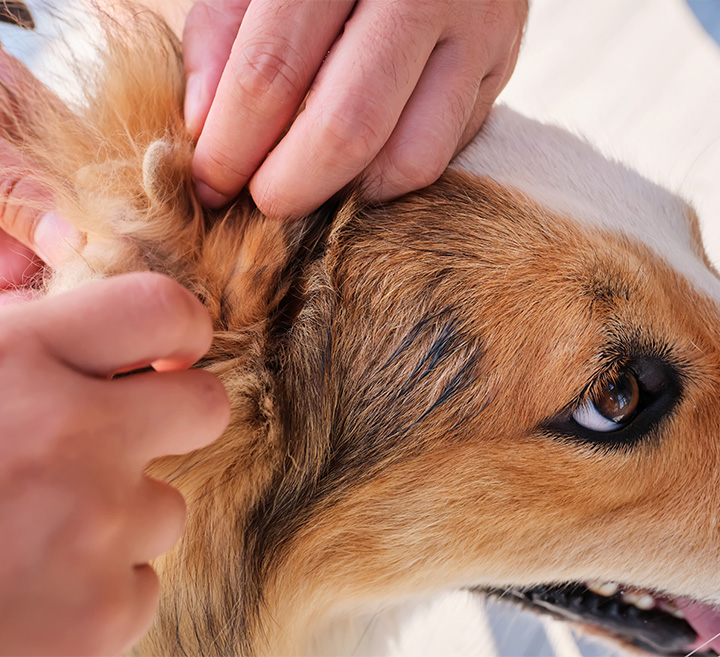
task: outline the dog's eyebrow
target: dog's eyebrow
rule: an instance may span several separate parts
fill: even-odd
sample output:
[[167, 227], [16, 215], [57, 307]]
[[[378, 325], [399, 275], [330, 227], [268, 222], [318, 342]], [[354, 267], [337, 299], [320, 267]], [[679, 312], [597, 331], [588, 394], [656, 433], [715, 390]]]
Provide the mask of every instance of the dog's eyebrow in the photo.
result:
[[32, 31], [35, 27], [35, 23], [32, 15], [29, 9], [25, 3], [18, 0], [0, 0], [0, 21], [13, 24]]
[[605, 308], [629, 301], [632, 295], [631, 285], [627, 281], [620, 277], [593, 275], [582, 282], [582, 288], [584, 296], [589, 299], [592, 306], [597, 306]]

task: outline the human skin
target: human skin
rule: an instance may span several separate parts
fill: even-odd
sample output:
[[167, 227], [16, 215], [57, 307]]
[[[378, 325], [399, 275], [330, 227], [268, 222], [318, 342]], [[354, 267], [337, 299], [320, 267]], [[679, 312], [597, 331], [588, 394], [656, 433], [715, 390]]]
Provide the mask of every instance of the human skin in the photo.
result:
[[[45, 266], [59, 266], [79, 239], [77, 232], [53, 211], [53, 197], [30, 173], [38, 168], [9, 143], [0, 140], [0, 389], [0, 573], [0, 654], [112, 655], [124, 651], [142, 635], [153, 618], [158, 592], [157, 578], [148, 562], [172, 546], [181, 535], [185, 502], [173, 488], [144, 476], [144, 467], [152, 458], [201, 448], [219, 436], [229, 419], [229, 404], [221, 383], [209, 372], [186, 369], [206, 352], [212, 340], [212, 322], [199, 300], [169, 278], [147, 272], [98, 281], [61, 295], [43, 298], [33, 280]], [[0, 77], [25, 85], [26, 71], [0, 51]], [[112, 375], [151, 365], [155, 369], [117, 379]]]
[[[198, 0], [191, 8], [185, 24], [183, 47], [187, 78], [185, 114], [188, 131], [199, 139], [191, 168], [199, 197], [208, 207], [221, 207], [247, 185], [258, 207], [270, 216], [295, 217], [309, 213], [353, 180], [359, 179], [368, 199], [383, 201], [436, 181], [451, 159], [476, 133], [515, 66], [528, 7], [526, 0], [215, 0]], [[305, 109], [292, 121], [304, 99]]]
[[[117, 655], [138, 640], [153, 618], [159, 582], [148, 562], [169, 548], [179, 539], [184, 520], [184, 502], [177, 491], [144, 475], [144, 467], [152, 458], [199, 449], [218, 437], [229, 420], [229, 404], [222, 385], [211, 373], [186, 368], [205, 353], [212, 339], [212, 326], [203, 306], [188, 291], [166, 277], [146, 272], [95, 282], [66, 294], [0, 308], [0, 519], [0, 654]], [[112, 374], [151, 364], [158, 370], [117, 378]]]

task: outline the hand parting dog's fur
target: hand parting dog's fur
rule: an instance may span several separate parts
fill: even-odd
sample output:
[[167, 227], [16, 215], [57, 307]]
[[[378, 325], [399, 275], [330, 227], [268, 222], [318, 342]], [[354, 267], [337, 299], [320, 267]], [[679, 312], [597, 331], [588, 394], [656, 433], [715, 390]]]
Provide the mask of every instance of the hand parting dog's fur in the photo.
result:
[[[327, 623], [454, 587], [503, 591], [561, 614], [560, 593], [591, 595], [582, 583], [607, 579], [654, 592], [658, 619], [633, 625], [574, 610], [617, 637], [646, 649], [682, 651], [704, 637], [682, 621], [660, 613], [681, 595], [709, 603], [720, 601], [720, 545], [714, 512], [719, 500], [720, 286], [706, 262], [693, 213], [684, 203], [559, 130], [540, 125], [499, 107], [482, 132], [443, 178], [430, 187], [378, 208], [346, 194], [299, 223], [269, 222], [243, 196], [224, 212], [204, 212], [193, 196], [188, 174], [193, 145], [182, 128], [183, 71], [176, 39], [150, 13], [130, 11], [122, 18], [103, 18], [108, 33], [97, 74], [84, 74], [87, 102], [72, 109], [24, 76], [4, 84], [5, 107], [20, 108], [1, 135], [24, 149], [65, 216], [83, 230], [87, 242], [46, 282], [50, 293], [121, 272], [152, 269], [171, 275], [199, 296], [210, 311], [216, 331], [213, 347], [201, 364], [221, 376], [233, 405], [232, 423], [219, 442], [194, 454], [158, 460], [149, 471], [180, 489], [188, 502], [189, 518], [182, 543], [156, 563], [164, 586], [156, 623], [136, 649], [142, 654], [251, 655], [302, 654], [320, 643]], [[623, 411], [632, 396], [629, 412], [601, 413], [608, 399]], [[625, 398], [612, 391], [627, 380]]]

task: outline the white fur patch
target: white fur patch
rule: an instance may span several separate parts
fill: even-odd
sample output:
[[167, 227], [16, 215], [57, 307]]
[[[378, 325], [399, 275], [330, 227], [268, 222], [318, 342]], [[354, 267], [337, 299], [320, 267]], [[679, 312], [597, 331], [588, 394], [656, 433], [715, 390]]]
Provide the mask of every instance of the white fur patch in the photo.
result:
[[716, 277], [705, 265], [693, 244], [688, 217], [690, 209], [684, 201], [619, 163], [607, 159], [584, 141], [560, 128], [546, 125], [523, 116], [506, 107], [500, 106], [494, 109], [479, 135], [456, 157], [451, 167], [489, 177], [501, 184], [521, 191], [536, 202], [554, 212], [573, 219], [582, 225], [596, 227], [629, 237], [648, 246], [699, 289], [720, 301], [720, 285]]
[[465, 591], [449, 591], [428, 600], [409, 601], [389, 609], [385, 609], [374, 614], [365, 614], [337, 620], [326, 629], [312, 646], [312, 654], [326, 657], [347, 654], [357, 657], [436, 657], [440, 655], [462, 655], [468, 657], [486, 657], [496, 655], [493, 636], [484, 610], [485, 602], [481, 596]]

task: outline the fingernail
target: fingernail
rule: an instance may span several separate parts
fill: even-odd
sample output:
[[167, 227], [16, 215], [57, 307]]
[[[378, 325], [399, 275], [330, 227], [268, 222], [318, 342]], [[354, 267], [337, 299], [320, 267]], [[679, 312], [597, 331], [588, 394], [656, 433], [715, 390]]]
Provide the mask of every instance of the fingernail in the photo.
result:
[[186, 129], [192, 138], [197, 139], [201, 133], [204, 122], [204, 118], [202, 114], [203, 104], [203, 82], [197, 73], [191, 73], [188, 77], [186, 83], [184, 111]]
[[51, 212], [42, 216], [37, 223], [34, 234], [34, 250], [45, 263], [52, 265], [63, 261], [69, 253], [81, 247], [81, 237], [77, 229], [55, 212]]
[[195, 181], [195, 189], [197, 197], [204, 206], [215, 209], [225, 205], [230, 201], [229, 197], [219, 193], [202, 181]]

